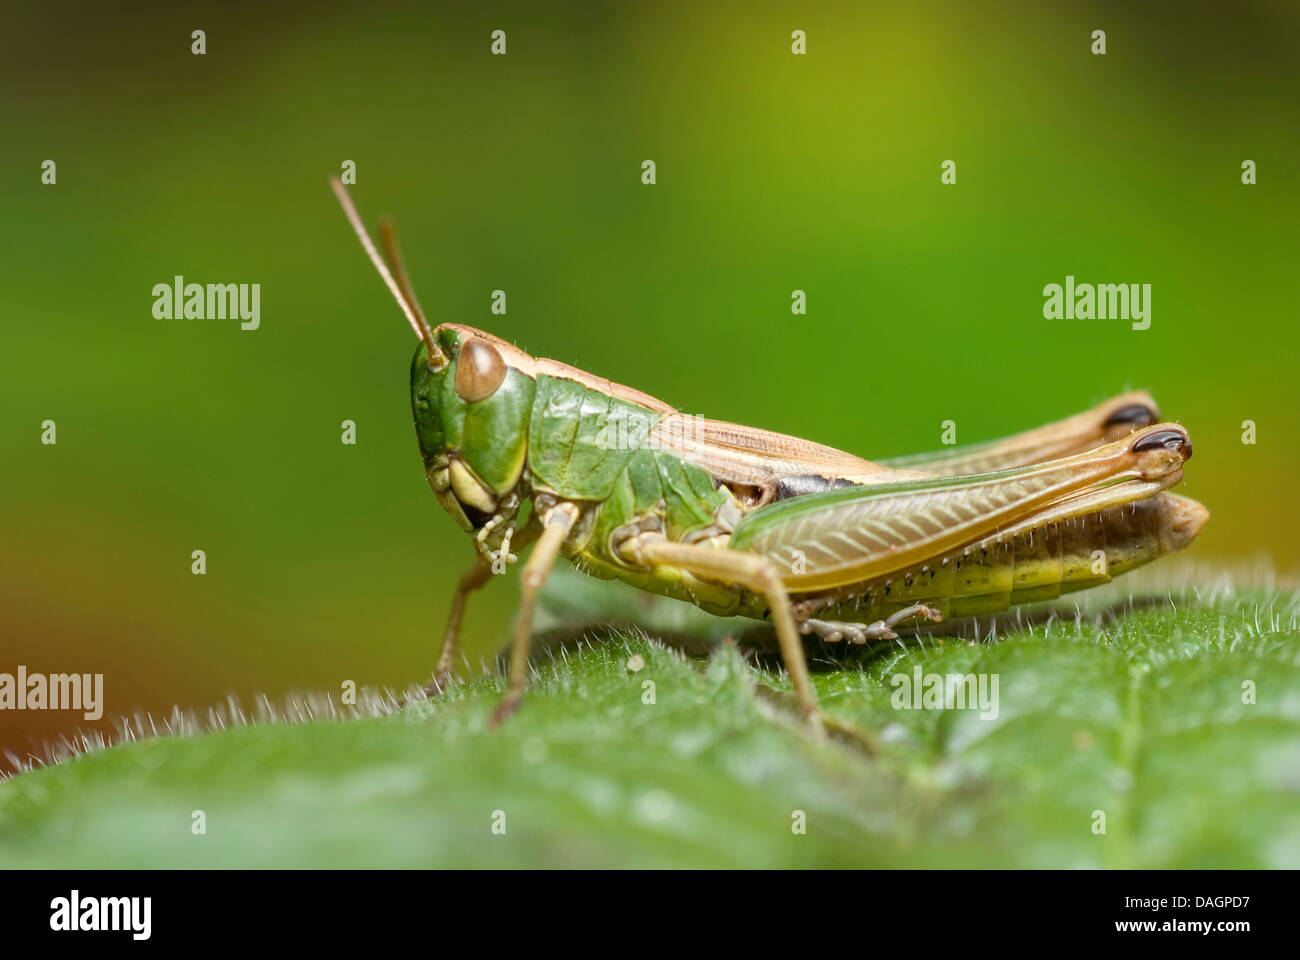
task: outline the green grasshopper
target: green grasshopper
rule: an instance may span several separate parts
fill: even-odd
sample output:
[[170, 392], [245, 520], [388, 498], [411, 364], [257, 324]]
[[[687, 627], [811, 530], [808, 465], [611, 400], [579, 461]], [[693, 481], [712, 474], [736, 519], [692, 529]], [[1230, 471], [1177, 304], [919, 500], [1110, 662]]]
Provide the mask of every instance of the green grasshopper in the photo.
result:
[[1127, 393], [1079, 415], [1001, 440], [877, 464], [806, 440], [751, 427], [687, 416], [653, 397], [554, 360], [536, 358], [487, 332], [452, 322], [431, 328], [412, 290], [390, 223], [380, 224], [388, 265], [378, 251], [338, 178], [331, 183], [356, 234], [420, 341], [412, 362], [410, 388], [416, 433], [428, 480], [438, 501], [473, 539], [478, 554], [456, 588], [430, 692], [450, 682], [466, 598], [529, 546], [510, 658], [509, 687], [492, 720], [495, 725], [515, 711], [524, 691], [533, 616], [539, 592], [561, 555], [583, 572], [689, 602], [713, 614], [771, 621], [801, 711], [819, 733], [823, 721], [808, 674], [801, 634], [857, 643], [895, 638], [898, 625], [988, 613], [1090, 587], [1185, 546], [1201, 531], [1209, 513], [1200, 503], [1169, 493], [1193, 449], [1184, 428], [1161, 420], [1150, 395]]

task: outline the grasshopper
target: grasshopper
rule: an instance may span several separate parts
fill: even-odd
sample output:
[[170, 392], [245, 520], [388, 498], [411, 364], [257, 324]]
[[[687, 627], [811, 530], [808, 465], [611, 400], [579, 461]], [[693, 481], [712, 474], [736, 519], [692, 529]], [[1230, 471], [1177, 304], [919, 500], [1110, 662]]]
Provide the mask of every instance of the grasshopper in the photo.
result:
[[410, 372], [411, 409], [427, 479], [438, 501], [473, 539], [477, 556], [456, 587], [430, 693], [450, 683], [466, 599], [529, 546], [510, 656], [508, 688], [491, 721], [497, 725], [517, 708], [524, 692], [533, 615], [540, 589], [562, 555], [583, 572], [691, 603], [713, 614], [771, 621], [798, 705], [816, 732], [824, 722], [810, 681], [801, 634], [858, 644], [896, 638], [896, 626], [988, 613], [1090, 587], [1187, 545], [1203, 527], [1209, 511], [1194, 501], [1171, 493], [1193, 448], [1182, 425], [1161, 421], [1152, 397], [1142, 392], [1124, 394], [1076, 416], [997, 441], [876, 463], [814, 442], [746, 426], [687, 416], [656, 398], [560, 362], [534, 357], [492, 334], [456, 322], [430, 326], [411, 287], [391, 223], [381, 222], [382, 257], [338, 178], [331, 184], [357, 237], [419, 339]]

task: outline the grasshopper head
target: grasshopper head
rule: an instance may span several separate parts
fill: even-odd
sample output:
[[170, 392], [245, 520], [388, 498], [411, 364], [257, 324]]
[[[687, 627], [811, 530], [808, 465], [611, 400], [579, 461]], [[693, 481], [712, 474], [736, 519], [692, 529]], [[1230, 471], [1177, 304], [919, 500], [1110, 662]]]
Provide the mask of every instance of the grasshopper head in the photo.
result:
[[535, 379], [506, 359], [508, 355], [491, 336], [460, 325], [444, 324], [436, 330], [436, 340], [448, 364], [439, 368], [431, 364], [423, 344], [416, 352], [411, 365], [411, 400], [418, 442], [431, 486], [440, 502], [467, 531], [479, 528], [496, 511], [501, 498], [515, 489], [524, 471], [530, 413], [535, 389]]
[[[440, 502], [468, 532], [482, 527], [519, 483], [523, 475], [530, 413], [535, 387], [533, 359], [524, 352], [482, 331], [456, 324], [441, 324], [435, 331], [427, 321], [407, 277], [391, 222], [381, 221], [380, 234], [388, 262], [378, 252], [340, 180], [334, 177], [330, 183], [355, 233], [420, 341], [411, 365], [411, 400], [417, 435], [429, 482]], [[506, 510], [518, 508], [517, 496]]]

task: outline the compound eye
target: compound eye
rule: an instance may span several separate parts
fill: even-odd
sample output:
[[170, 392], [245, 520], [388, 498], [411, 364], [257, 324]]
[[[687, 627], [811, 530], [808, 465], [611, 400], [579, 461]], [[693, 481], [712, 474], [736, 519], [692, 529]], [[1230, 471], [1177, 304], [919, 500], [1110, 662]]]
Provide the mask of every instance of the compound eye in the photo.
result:
[[497, 350], [490, 344], [478, 338], [470, 338], [460, 348], [455, 377], [455, 384], [458, 395], [467, 402], [474, 402], [485, 399], [493, 394], [505, 379], [506, 365]]

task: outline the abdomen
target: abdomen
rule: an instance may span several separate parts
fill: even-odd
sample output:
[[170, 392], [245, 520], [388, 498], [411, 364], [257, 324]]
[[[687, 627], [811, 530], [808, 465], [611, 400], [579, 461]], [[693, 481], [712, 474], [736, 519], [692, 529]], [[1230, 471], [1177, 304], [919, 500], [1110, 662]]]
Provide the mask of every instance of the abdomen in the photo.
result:
[[906, 606], [924, 602], [950, 619], [1002, 611], [1014, 605], [1054, 599], [1062, 594], [1103, 584], [1117, 576], [1177, 549], [1194, 536], [1205, 516], [1200, 505], [1175, 495], [1161, 494], [1149, 499], [1107, 509], [1091, 515], [1047, 525], [1035, 531], [1005, 539], [993, 536], [965, 549], [887, 577], [831, 593], [794, 597], [820, 619], [871, 622], [883, 619]]

